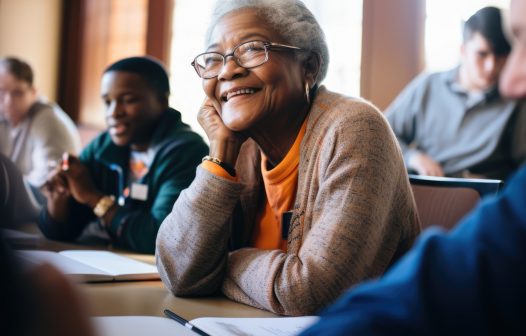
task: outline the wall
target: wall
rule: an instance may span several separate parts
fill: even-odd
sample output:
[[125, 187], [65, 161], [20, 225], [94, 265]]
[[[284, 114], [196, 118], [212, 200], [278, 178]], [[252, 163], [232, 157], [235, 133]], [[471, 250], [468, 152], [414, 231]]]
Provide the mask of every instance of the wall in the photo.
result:
[[52, 100], [56, 100], [56, 94], [59, 60], [59, 43], [61, 15], [61, 0], [0, 0], [0, 56], [16, 56], [27, 60], [32, 66], [35, 72], [35, 85], [41, 93]]
[[375, 104], [383, 111], [410, 80], [424, 69], [424, 56], [425, 0], [364, 0], [363, 5], [363, 28], [362, 51], [361, 84], [361, 95]]

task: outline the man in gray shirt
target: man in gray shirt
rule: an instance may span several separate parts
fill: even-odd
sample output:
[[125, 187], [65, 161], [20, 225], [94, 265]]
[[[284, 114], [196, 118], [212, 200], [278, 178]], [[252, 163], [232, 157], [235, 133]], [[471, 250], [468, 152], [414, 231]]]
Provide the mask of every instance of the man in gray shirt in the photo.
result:
[[422, 175], [494, 178], [504, 179], [526, 159], [526, 102], [506, 99], [500, 96], [498, 89], [498, 79], [510, 50], [510, 46], [502, 30], [501, 11], [494, 7], [485, 7], [478, 11], [465, 22], [460, 66], [445, 72], [420, 75], [407, 86], [386, 111], [386, 115], [400, 143], [407, 168]]
[[46, 101], [39, 96], [33, 82], [33, 71], [28, 63], [18, 58], [7, 57], [0, 59], [0, 152], [12, 160], [24, 177], [25, 181], [31, 186], [37, 198], [40, 194], [39, 189], [45, 182], [52, 169], [49, 164], [61, 158], [63, 152], [77, 154], [81, 148], [80, 136], [74, 123], [64, 111], [57, 105]]

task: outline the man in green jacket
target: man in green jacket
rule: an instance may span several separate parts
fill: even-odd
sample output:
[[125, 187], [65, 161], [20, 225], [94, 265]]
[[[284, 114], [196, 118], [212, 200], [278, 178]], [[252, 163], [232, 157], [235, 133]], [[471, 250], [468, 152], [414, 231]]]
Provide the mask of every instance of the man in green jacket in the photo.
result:
[[189, 126], [182, 122], [180, 113], [168, 106], [169, 86], [168, 76], [162, 65], [153, 59], [145, 57], [132, 57], [118, 61], [107, 68], [102, 77], [101, 94], [106, 107], [105, 117], [108, 129], [91, 142], [82, 152], [79, 159], [66, 153], [44, 186], [43, 191], [47, 198], [47, 205], [41, 213], [39, 226], [45, 236], [51, 239], [68, 241], [96, 237], [110, 241], [117, 246], [140, 252], [153, 253], [158, 229], [162, 221], [169, 213], [180, 192], [190, 184], [194, 177], [197, 166], [208, 152], [208, 148], [200, 136], [193, 132]]

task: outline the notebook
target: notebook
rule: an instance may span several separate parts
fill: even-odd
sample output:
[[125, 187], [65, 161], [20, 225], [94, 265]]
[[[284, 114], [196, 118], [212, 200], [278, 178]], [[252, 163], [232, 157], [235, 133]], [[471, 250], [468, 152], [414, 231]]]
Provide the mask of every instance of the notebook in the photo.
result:
[[[197, 327], [207, 335], [213, 336], [236, 335], [271, 336], [292, 336], [297, 335], [314, 323], [320, 318], [316, 316], [306, 316], [302, 317], [250, 318], [231, 318], [209, 317], [196, 318], [188, 322]], [[101, 336], [111, 336], [122, 335], [133, 336], [146, 335], [167, 336], [180, 335], [184, 336], [188, 335], [192, 336], [199, 335], [175, 321], [164, 317], [142, 316], [106, 316], [104, 317], [93, 317], [92, 319]]]
[[40, 264], [45, 262], [52, 264], [68, 276], [76, 281], [83, 282], [98, 282], [111, 281], [134, 280], [152, 280], [160, 278], [156, 266], [142, 262], [107, 251], [83, 250], [67, 250], [59, 252], [55, 252], [38, 250], [18, 250], [16, 252], [19, 257], [30, 264]]

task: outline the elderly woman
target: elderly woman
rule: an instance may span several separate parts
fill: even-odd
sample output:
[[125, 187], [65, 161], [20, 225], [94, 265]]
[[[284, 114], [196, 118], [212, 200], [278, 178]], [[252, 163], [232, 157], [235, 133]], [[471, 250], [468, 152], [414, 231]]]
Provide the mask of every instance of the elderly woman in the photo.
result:
[[210, 154], [204, 158], [190, 187], [182, 192], [171, 213], [161, 225], [156, 244], [157, 263], [164, 283], [176, 295], [209, 295], [220, 290], [231, 299], [284, 315], [312, 314], [332, 301], [347, 288], [362, 280], [382, 274], [390, 264], [408, 249], [419, 232], [419, 222], [399, 147], [382, 114], [367, 102], [330, 92], [320, 85], [328, 68], [328, 50], [319, 24], [300, 0], [223, 0], [217, 2], [207, 38], [207, 50], [196, 57], [193, 63], [207, 96], [198, 117], [210, 141]]

